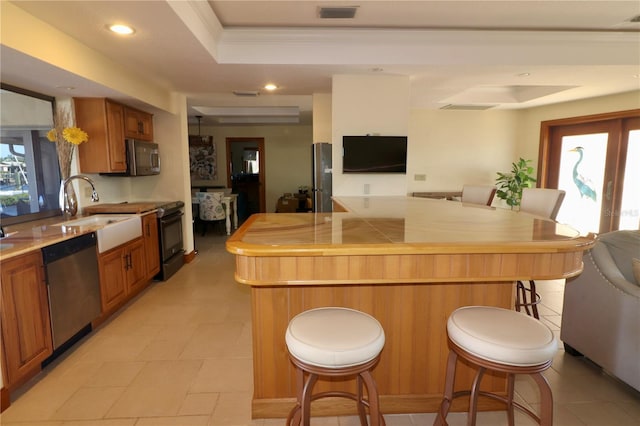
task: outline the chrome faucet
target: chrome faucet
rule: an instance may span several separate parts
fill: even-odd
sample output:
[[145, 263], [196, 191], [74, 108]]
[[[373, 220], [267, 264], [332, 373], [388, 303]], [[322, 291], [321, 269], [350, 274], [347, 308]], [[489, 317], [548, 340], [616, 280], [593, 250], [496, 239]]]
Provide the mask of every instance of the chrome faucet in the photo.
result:
[[99, 201], [99, 197], [96, 191], [95, 186], [92, 180], [88, 177], [84, 175], [74, 175], [65, 179], [62, 184], [62, 210], [65, 215], [72, 217], [76, 215], [78, 206], [76, 198], [70, 198], [67, 189], [69, 183], [74, 179], [81, 179], [86, 181], [92, 186], [92, 191], [91, 200], [95, 202]]

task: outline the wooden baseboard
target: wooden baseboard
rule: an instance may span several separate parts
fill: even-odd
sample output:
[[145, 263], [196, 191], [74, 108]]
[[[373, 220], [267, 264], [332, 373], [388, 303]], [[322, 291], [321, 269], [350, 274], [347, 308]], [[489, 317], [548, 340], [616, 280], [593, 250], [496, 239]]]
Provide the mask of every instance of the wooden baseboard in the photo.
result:
[[8, 389], [4, 387], [3, 386], [0, 390], [0, 412], [2, 412], [7, 409], [10, 405], [10, 393]]
[[[429, 413], [438, 412], [442, 399], [442, 395], [380, 395], [380, 406], [382, 414], [396, 414]], [[295, 406], [295, 398], [283, 398], [279, 399], [253, 399], [252, 404], [252, 418], [256, 419], [265, 418], [286, 418], [290, 411]], [[357, 409], [354, 401], [345, 398], [329, 397], [314, 401], [311, 406], [311, 413], [312, 417], [357, 415]], [[478, 401], [478, 411], [495, 411], [504, 410], [504, 403], [491, 399], [481, 397]], [[464, 398], [454, 399], [450, 412], [464, 412], [468, 410], [468, 400]]]
[[196, 253], [195, 249], [194, 251], [193, 249], [192, 251], [183, 255], [184, 263], [186, 264], [191, 262], [195, 259]]

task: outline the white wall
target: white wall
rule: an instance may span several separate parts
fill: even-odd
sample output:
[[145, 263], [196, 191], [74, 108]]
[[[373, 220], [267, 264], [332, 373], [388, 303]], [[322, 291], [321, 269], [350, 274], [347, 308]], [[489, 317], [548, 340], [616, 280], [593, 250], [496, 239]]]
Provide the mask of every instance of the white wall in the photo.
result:
[[383, 174], [342, 174], [342, 137], [346, 135], [360, 135], [373, 134], [398, 136], [409, 135], [409, 110], [410, 82], [407, 76], [371, 75], [335, 75], [333, 79], [332, 108], [332, 142], [335, 147], [332, 151], [333, 171], [333, 196], [365, 195], [365, 185], [368, 185], [369, 195], [405, 195], [407, 191], [407, 182], [406, 175]]
[[[494, 184], [497, 171], [509, 171], [512, 162], [517, 160], [516, 144], [520, 136], [518, 129], [518, 112], [509, 111], [412, 110], [410, 116], [407, 179], [407, 193], [444, 190], [459, 191], [465, 183]], [[426, 181], [413, 180], [416, 174], [426, 174]]]
[[324, 142], [331, 142], [332, 138], [332, 111], [331, 107], [332, 99], [332, 94], [314, 94], [313, 97], [312, 107], [313, 121], [313, 143]]

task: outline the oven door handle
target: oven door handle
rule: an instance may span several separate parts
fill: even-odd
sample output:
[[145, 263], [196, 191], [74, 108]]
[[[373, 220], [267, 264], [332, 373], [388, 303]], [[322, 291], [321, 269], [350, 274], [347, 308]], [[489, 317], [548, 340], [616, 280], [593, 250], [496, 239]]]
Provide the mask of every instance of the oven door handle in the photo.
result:
[[160, 224], [165, 225], [170, 224], [177, 221], [180, 221], [182, 217], [185, 214], [181, 211], [180, 211], [170, 215], [162, 217], [159, 218]]

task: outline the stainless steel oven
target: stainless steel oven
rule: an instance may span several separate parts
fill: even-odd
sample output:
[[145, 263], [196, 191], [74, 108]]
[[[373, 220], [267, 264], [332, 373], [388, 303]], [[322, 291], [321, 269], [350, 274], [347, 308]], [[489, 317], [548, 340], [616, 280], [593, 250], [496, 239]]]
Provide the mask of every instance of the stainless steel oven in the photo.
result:
[[156, 275], [155, 279], [165, 280], [177, 272], [183, 264], [184, 260], [183, 258], [184, 252], [183, 245], [182, 222], [184, 214], [182, 210], [184, 203], [181, 201], [177, 201], [158, 206], [158, 214], [159, 248], [160, 252], [161, 266], [160, 272]]

